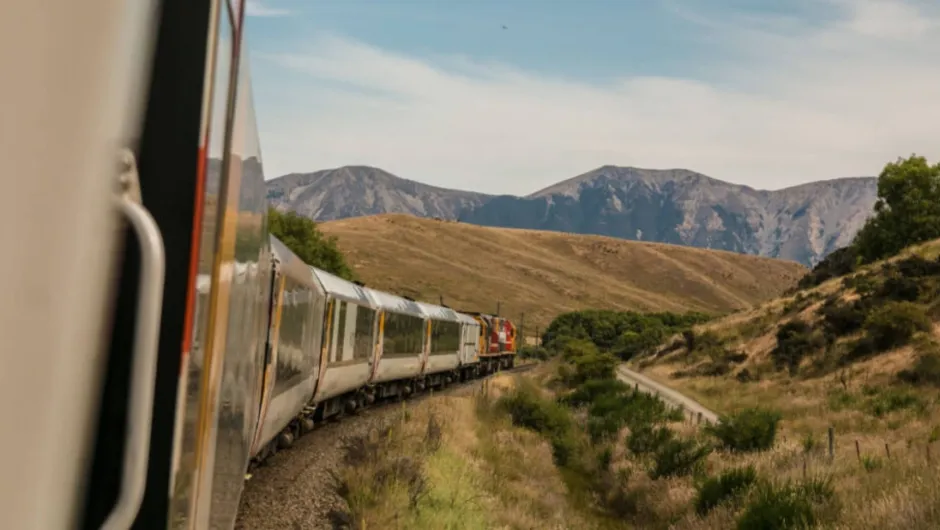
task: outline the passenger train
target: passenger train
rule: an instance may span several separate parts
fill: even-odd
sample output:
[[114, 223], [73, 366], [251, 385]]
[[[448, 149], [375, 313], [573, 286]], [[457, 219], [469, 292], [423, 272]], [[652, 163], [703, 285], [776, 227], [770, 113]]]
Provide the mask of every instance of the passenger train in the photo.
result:
[[378, 399], [394, 398], [512, 365], [517, 334], [510, 320], [411, 300], [342, 279], [304, 263], [268, 231], [263, 165], [253, 105], [243, 0], [34, 0], [6, 5], [0, 23], [0, 64], [9, 75], [0, 84], [0, 156], [8, 179], [15, 177], [0, 209], [0, 245], [8, 251], [0, 261], [0, 345], [5, 358], [0, 374], [0, 409], [2, 413], [0, 505], [7, 527], [19, 530], [92, 529], [225, 529], [233, 527], [247, 469], [321, 421], [357, 410]]

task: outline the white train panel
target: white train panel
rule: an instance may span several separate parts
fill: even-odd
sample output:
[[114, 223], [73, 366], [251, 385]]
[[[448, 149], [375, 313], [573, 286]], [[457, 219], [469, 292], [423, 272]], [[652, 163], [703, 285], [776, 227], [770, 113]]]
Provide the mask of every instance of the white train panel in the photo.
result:
[[378, 313], [375, 301], [364, 287], [324, 271], [310, 267], [328, 295], [330, 312], [322, 321], [325, 339], [325, 369], [321, 375], [314, 398], [317, 403], [357, 389], [367, 384], [372, 374], [375, 355], [378, 323]]
[[423, 374], [432, 374], [456, 369], [459, 364], [459, 353], [461, 345], [461, 324], [456, 312], [449, 308], [426, 303], [418, 302], [419, 307], [431, 318], [431, 336]]
[[462, 313], [456, 313], [462, 325], [461, 336], [461, 347], [459, 355], [460, 364], [465, 365], [479, 362], [479, 354], [480, 326], [477, 320], [470, 316]]

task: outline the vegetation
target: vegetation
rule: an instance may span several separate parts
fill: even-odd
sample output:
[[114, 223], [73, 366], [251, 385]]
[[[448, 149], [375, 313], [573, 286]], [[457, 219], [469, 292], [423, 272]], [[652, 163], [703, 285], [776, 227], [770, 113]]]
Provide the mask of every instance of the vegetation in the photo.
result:
[[805, 289], [819, 285], [832, 278], [844, 276], [855, 271], [859, 265], [867, 264], [896, 255], [909, 246], [940, 238], [940, 162], [931, 166], [923, 156], [912, 155], [906, 159], [900, 159], [885, 166], [878, 178], [878, 199], [874, 208], [874, 214], [857, 234], [851, 245], [833, 252], [823, 260], [808, 274], [801, 279], [798, 286]]
[[594, 308], [641, 312], [654, 311], [726, 313], [778, 296], [808, 271], [798, 263], [720, 251], [557, 232], [507, 229], [389, 214], [323, 222], [318, 225], [325, 234], [339, 237], [338, 245], [363, 282], [376, 288], [407, 295], [418, 300], [437, 301], [442, 294], [446, 305], [458, 309], [495, 312], [499, 303], [500, 313], [520, 324], [524, 313], [524, 331], [527, 338], [543, 332], [556, 315], [577, 309]]
[[269, 231], [282, 242], [303, 261], [308, 264], [351, 281], [356, 279], [355, 273], [347, 263], [342, 253], [337, 246], [337, 239], [333, 236], [327, 236], [322, 233], [315, 222], [294, 212], [282, 213], [273, 208], [269, 208], [268, 215]]

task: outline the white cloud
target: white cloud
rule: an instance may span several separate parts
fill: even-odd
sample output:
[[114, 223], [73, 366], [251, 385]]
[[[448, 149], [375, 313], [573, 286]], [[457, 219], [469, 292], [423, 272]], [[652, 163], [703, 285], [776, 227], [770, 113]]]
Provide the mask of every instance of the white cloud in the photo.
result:
[[337, 36], [319, 36], [307, 51], [263, 57], [309, 77], [309, 82], [279, 87], [276, 101], [258, 101], [262, 148], [268, 176], [352, 164], [369, 164], [428, 183], [490, 192], [525, 193], [605, 164], [660, 168], [686, 167], [721, 179], [770, 189], [817, 179], [877, 174], [887, 161], [916, 152], [936, 160], [940, 152], [940, 14], [912, 0], [829, 0], [843, 16], [821, 27], [796, 29], [791, 20], [747, 18], [754, 23], [743, 27], [741, 18], [707, 19], [688, 11], [727, 45], [736, 62], [715, 63], [713, 85], [697, 79], [628, 77], [608, 87], [536, 75], [505, 65], [483, 64], [461, 59], [432, 63], [382, 50]]
[[286, 16], [290, 14], [290, 11], [285, 9], [272, 7], [267, 5], [260, 0], [245, 0], [245, 15], [251, 17], [275, 17]]

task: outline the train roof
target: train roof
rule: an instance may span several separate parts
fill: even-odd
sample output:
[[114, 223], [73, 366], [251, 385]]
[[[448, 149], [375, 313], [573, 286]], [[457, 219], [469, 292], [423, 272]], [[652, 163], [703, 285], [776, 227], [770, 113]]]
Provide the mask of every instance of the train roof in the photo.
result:
[[421, 302], [416, 302], [419, 306], [431, 319], [455, 322], [460, 322], [458, 315], [454, 310], [442, 306]]
[[454, 311], [459, 321], [466, 324], [475, 325], [479, 325], [478, 321], [470, 315], [460, 312]]
[[368, 307], [377, 308], [378, 304], [367, 288], [339, 277], [335, 275], [312, 266], [309, 267], [313, 274], [318, 280], [327, 294], [336, 298], [340, 298], [356, 304]]
[[423, 318], [428, 318], [429, 314], [424, 311], [417, 301], [409, 300], [402, 297], [381, 291], [366, 288], [376, 302], [378, 307], [385, 310]]

